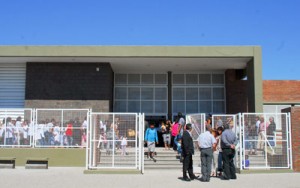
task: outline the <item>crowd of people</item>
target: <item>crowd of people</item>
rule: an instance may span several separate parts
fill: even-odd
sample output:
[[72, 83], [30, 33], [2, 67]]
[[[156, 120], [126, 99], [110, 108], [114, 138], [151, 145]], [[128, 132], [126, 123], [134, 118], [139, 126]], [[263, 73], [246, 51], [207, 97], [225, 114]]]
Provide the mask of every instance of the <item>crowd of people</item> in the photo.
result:
[[199, 126], [202, 126], [194, 121], [187, 124], [181, 113], [178, 113], [176, 120], [173, 123], [169, 120], [160, 124], [159, 128], [155, 128], [154, 122], [150, 124], [145, 133], [145, 139], [148, 149], [148, 158], [156, 162], [155, 153], [155, 145], [158, 144], [158, 132], [159, 130], [162, 134], [164, 145], [164, 149], [168, 150], [172, 149], [177, 152], [183, 165], [183, 175], [182, 179], [185, 181], [189, 181], [199, 178], [194, 174], [193, 167], [193, 157], [195, 149], [200, 149], [201, 157], [201, 171], [202, 177], [198, 180], [205, 182], [209, 182], [211, 176], [219, 176], [223, 180], [236, 179], [235, 168], [233, 159], [235, 155], [235, 147], [237, 143], [236, 133], [233, 130], [234, 127], [232, 118], [227, 118], [227, 122], [223, 122], [221, 118], [217, 117], [215, 124], [212, 129], [212, 120], [210, 116], [205, 123], [205, 131], [200, 134], [197, 140], [198, 141], [195, 145], [194, 137], [195, 129], [200, 130]]
[[31, 146], [33, 140], [35, 145], [41, 147], [45, 146], [50, 147], [55, 146], [78, 147], [82, 147], [86, 146], [86, 131], [88, 124], [86, 118], [82, 121], [78, 118], [72, 119], [68, 121], [63, 123], [62, 127], [61, 122], [57, 121], [53, 118], [50, 121], [49, 119], [41, 120], [35, 124], [19, 116], [14, 119], [10, 117], [4, 118], [0, 123], [0, 145], [9, 146], [23, 146], [21, 147]]
[[244, 127], [245, 131], [245, 147], [247, 151], [248, 149], [248, 155], [255, 155], [257, 154], [257, 150], [263, 150], [265, 149], [266, 139], [267, 141], [267, 145], [272, 146], [276, 145], [275, 144], [275, 140], [276, 124], [273, 117], [272, 116], [267, 119], [270, 121], [265, 121], [265, 118], [262, 116], [256, 116], [254, 121], [249, 120], [245, 120], [245, 124], [246, 126]]
[[148, 151], [147, 158], [151, 159], [155, 162], [156, 162], [155, 155], [154, 157], [155, 151], [155, 145], [159, 143], [158, 132], [160, 132], [162, 136], [163, 140], [163, 146], [165, 150], [170, 150], [172, 149], [177, 152], [179, 157], [181, 156], [182, 152], [181, 144], [182, 142], [182, 138], [185, 122], [185, 120], [182, 114], [183, 113], [178, 113], [178, 114], [174, 122], [172, 124], [171, 120], [167, 120], [166, 122], [161, 122], [160, 126], [156, 129], [154, 122], [150, 122], [149, 126], [146, 130], [145, 132], [145, 136], [144, 140], [147, 145], [148, 149]]
[[[233, 160], [235, 155], [235, 147], [237, 143], [236, 133], [233, 132], [232, 119], [228, 118], [227, 122], [223, 123], [221, 119], [217, 118], [216, 124], [213, 130], [211, 123], [211, 119], [207, 119], [205, 126], [205, 131], [200, 134], [197, 140], [198, 141], [197, 146], [200, 150], [201, 168], [201, 173], [202, 177], [198, 179], [203, 182], [210, 182], [210, 177], [218, 175], [220, 179], [225, 180], [236, 179], [235, 165]], [[184, 159], [183, 166], [183, 181], [190, 181], [199, 177], [194, 175], [193, 168], [192, 156], [194, 153], [194, 145], [191, 141], [191, 133], [193, 129], [193, 124], [186, 124], [185, 127], [184, 136], [182, 144], [184, 150], [182, 151]], [[186, 173], [187, 171], [189, 175], [189, 178]]]
[[111, 155], [109, 154], [116, 153], [117, 150], [121, 150], [121, 155], [126, 156], [124, 155], [128, 155], [128, 153], [126, 149], [129, 144], [128, 141], [129, 136], [134, 138], [136, 133], [135, 130], [130, 128], [131, 126], [121, 125], [121, 122], [119, 118], [115, 118], [114, 121], [109, 122], [108, 120], [99, 120], [99, 128], [100, 134], [98, 144], [98, 148], [102, 150], [106, 150], [106, 154]]

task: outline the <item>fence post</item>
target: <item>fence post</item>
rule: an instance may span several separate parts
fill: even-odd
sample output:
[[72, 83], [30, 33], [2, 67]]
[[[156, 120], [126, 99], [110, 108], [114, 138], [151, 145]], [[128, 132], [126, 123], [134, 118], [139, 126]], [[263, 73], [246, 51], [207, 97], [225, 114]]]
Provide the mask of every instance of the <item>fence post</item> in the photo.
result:
[[288, 134], [287, 132], [289, 140], [286, 142], [289, 142], [289, 146], [288, 149], [289, 147], [289, 152], [288, 152], [290, 156], [289, 158], [290, 162], [289, 160], [289, 166], [292, 171], [293, 169], [293, 158], [292, 151], [293, 153], [292, 148], [292, 142], [291, 135], [292, 137], [291, 126], [291, 117], [290, 113], [291, 112], [287, 113], [288, 124], [287, 128], [288, 126]]
[[243, 145], [242, 134], [243, 132], [241, 131], [245, 130], [241, 128], [244, 127], [244, 123], [243, 116], [240, 112], [238, 115], [239, 119], [239, 125], [240, 123], [239, 130], [240, 135], [239, 133], [240, 147], [240, 172], [241, 172], [243, 168], [242, 167], [243, 163], [242, 165], [242, 162], [244, 151], [244, 146], [243, 148], [244, 143]]

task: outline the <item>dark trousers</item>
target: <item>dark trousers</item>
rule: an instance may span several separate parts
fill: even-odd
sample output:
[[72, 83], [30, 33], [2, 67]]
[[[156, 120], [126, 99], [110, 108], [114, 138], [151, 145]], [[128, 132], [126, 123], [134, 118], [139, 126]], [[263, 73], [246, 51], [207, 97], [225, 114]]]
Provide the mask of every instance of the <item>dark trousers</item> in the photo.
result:
[[236, 179], [236, 173], [233, 159], [234, 159], [235, 154], [235, 150], [234, 149], [226, 148], [227, 149], [222, 149], [222, 153], [223, 167], [224, 168], [223, 171], [224, 179]]
[[212, 164], [213, 152], [211, 148], [207, 149], [203, 149], [199, 150], [201, 151], [201, 167], [202, 179], [208, 181], [210, 180], [210, 176]]
[[223, 167], [222, 156], [222, 152], [219, 152], [218, 161], [218, 171], [222, 172], [223, 171]]
[[183, 161], [183, 176], [184, 178], [187, 177], [186, 171], [187, 173], [187, 170], [190, 178], [194, 177], [193, 168], [193, 164], [192, 155], [190, 154], [186, 155], [185, 154]]

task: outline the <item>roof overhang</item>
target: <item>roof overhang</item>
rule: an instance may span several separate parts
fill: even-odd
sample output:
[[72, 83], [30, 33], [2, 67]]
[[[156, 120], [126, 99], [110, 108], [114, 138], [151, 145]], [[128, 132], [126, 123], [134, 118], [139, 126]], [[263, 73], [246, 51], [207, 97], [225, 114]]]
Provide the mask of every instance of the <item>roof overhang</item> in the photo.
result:
[[0, 46], [0, 63], [12, 63], [35, 62], [55, 62], [64, 63], [73, 62], [88, 63], [92, 62], [97, 63], [106, 62], [110, 63], [115, 72], [137, 72], [135, 71], [149, 72], [153, 71], [158, 72], [174, 71], [178, 72], [187, 71], [217, 70], [236, 69], [244, 69], [247, 67], [247, 63], [254, 58], [254, 48], [260, 48], [256, 46], [183, 46]]

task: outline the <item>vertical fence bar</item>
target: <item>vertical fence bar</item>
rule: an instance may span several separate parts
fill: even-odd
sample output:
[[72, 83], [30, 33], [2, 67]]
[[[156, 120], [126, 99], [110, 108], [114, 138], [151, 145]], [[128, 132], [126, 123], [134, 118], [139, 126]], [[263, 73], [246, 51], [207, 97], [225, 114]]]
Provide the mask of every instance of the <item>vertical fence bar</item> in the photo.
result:
[[242, 144], [242, 149], [243, 147], [242, 151], [243, 149], [242, 154], [241, 166], [242, 170], [244, 166], [245, 169], [243, 162], [244, 160], [245, 162], [245, 114], [243, 114], [243, 120], [242, 118], [243, 123], [242, 126], [243, 124], [242, 128], [243, 126], [242, 133], [242, 142], [241, 140]]
[[5, 127], [4, 131], [5, 129], [4, 140], [4, 145], [5, 147], [7, 143], [6, 142], [8, 134], [7, 133], [7, 110], [4, 110], [4, 129]]
[[[91, 110], [90, 108], [87, 113], [86, 119], [87, 121], [86, 134], [85, 132], [86, 136], [86, 170], [90, 169], [89, 168], [89, 154], [88, 156], [89, 150], [89, 144], [90, 146], [89, 139], [89, 135], [88, 137], [89, 131], [88, 132], [90, 124], [90, 122], [89, 124], [90, 120], [89, 122]], [[82, 129], [83, 131], [84, 133], [84, 128]]]
[[239, 120], [239, 135], [240, 151], [240, 172], [241, 172], [243, 168], [242, 167], [243, 163], [242, 165], [242, 158], [244, 153], [245, 153], [243, 144], [242, 135], [242, 127], [244, 127], [244, 121], [243, 117], [241, 113], [238, 114]]
[[138, 126], [138, 130], [136, 130], [137, 132], [135, 133], [138, 133], [138, 139], [139, 137], [138, 143], [139, 141], [138, 147], [139, 161], [138, 168], [140, 172], [141, 170], [141, 159], [142, 161], [141, 154], [141, 113], [139, 113], [138, 116], [139, 121]]
[[268, 166], [268, 153], [267, 149], [268, 151], [267, 144], [267, 118], [265, 113], [264, 116], [264, 130], [265, 128], [264, 132], [265, 131], [264, 135], [265, 133], [264, 138], [264, 148], [265, 162], [265, 166], [267, 170]]
[[115, 153], [114, 150], [115, 152], [115, 113], [113, 113], [113, 138], [112, 147], [113, 145], [112, 150], [112, 167], [114, 167], [115, 163], [114, 165], [115, 162], [115, 158], [114, 160], [115, 156], [114, 157]]
[[[138, 158], [138, 145], [137, 141], [138, 143], [137, 134], [136, 135], [135, 133], [135, 163], [135, 167], [138, 168], [138, 160], [137, 162]], [[139, 121], [138, 117], [138, 114], [135, 114], [135, 131], [136, 134], [137, 133], [138, 129], [138, 127], [137, 129]]]
[[142, 135], [142, 139], [141, 137], [142, 143], [142, 152], [141, 150], [142, 154], [142, 174], [144, 174], [144, 156], [145, 158], [144, 153], [144, 133], [145, 135], [144, 131], [145, 133], [144, 127], [145, 129], [145, 115], [143, 112], [142, 117], [142, 128], [141, 126], [142, 130], [141, 128]]
[[288, 114], [286, 114], [288, 113], [284, 114], [286, 118], [285, 117], [286, 122], [285, 120], [286, 126], [286, 136], [285, 134], [286, 140], [285, 138], [286, 144], [286, 148], [287, 162], [287, 167], [289, 168], [290, 163], [289, 159], [290, 161], [289, 156], [289, 133], [288, 118]]
[[289, 151], [290, 158], [289, 156], [290, 160], [290, 164], [289, 165], [291, 166], [289, 166], [292, 171], [293, 169], [293, 158], [292, 151], [293, 153], [292, 146], [292, 142], [291, 135], [292, 137], [291, 124], [291, 116], [289, 112], [288, 114], [288, 118], [289, 134], [288, 133], [289, 141], [289, 147], [290, 153]]

